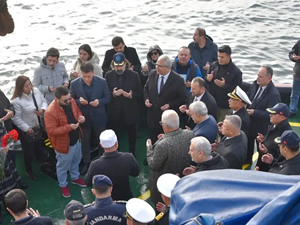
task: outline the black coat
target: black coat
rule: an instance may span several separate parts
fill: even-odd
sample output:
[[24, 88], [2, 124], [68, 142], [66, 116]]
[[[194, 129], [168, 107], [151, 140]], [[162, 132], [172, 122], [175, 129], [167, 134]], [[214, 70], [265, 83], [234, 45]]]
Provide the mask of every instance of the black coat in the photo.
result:
[[265, 110], [274, 106], [281, 101], [281, 98], [278, 90], [274, 85], [272, 81], [268, 84], [266, 88], [259, 98], [253, 101], [254, 98], [259, 86], [256, 81], [254, 81], [247, 93], [252, 104], [247, 108], [252, 109], [254, 109], [254, 112], [252, 116], [250, 116], [250, 130], [249, 135], [253, 136], [251, 137], [256, 137], [258, 133], [265, 135], [267, 132], [269, 124], [270, 126], [270, 122], [269, 113]]
[[246, 158], [247, 154], [247, 136], [243, 133], [245, 132], [241, 131], [241, 134], [235, 137], [228, 139], [224, 136], [221, 140], [217, 147], [216, 152], [220, 154], [222, 156], [227, 160], [229, 164], [229, 168], [234, 169], [242, 169], [242, 167]]
[[[120, 112], [124, 114], [124, 123], [129, 124], [136, 123], [138, 119], [139, 115], [138, 100], [142, 95], [142, 88], [138, 74], [136, 72], [129, 70], [125, 70], [122, 75], [122, 85], [119, 84], [118, 75], [116, 71], [112, 70], [106, 74], [106, 79], [108, 86], [110, 92], [112, 97], [110, 102], [108, 105], [108, 117], [109, 121], [115, 121], [120, 116]], [[114, 88], [121, 89], [129, 93], [132, 90], [132, 98], [127, 98], [122, 95], [114, 97], [112, 93]]]
[[[209, 87], [209, 91], [215, 99], [219, 108], [225, 109], [229, 109], [229, 104], [228, 102], [229, 98], [227, 94], [233, 91], [236, 87], [236, 86], [240, 86], [241, 88], [242, 82], [242, 73], [240, 69], [230, 60], [230, 62], [226, 71], [222, 74], [218, 73], [219, 68], [220, 66], [218, 62], [218, 61], [213, 63], [210, 68], [207, 74], [211, 74], [212, 71], [214, 71], [214, 75], [213, 79], [209, 82], [208, 81]], [[214, 82], [215, 78], [216, 79], [222, 80], [223, 77], [225, 80], [225, 85], [222, 87], [217, 86]]]
[[250, 128], [250, 118], [248, 113], [246, 109], [247, 108], [242, 107], [242, 108], [235, 112], [234, 115], [238, 115], [241, 118], [242, 122], [241, 130], [245, 132], [244, 133], [248, 136]]
[[[9, 100], [1, 90], [0, 91], [0, 118], [4, 117], [7, 113], [4, 109], [8, 109], [12, 111], [14, 111], [14, 109], [12, 105]], [[12, 121], [13, 120], [9, 119], [4, 122], [6, 130], [9, 131], [13, 129], [12, 125]]]
[[98, 159], [92, 162], [87, 173], [85, 177], [85, 181], [88, 186], [92, 186], [92, 179], [94, 175], [102, 174], [108, 176], [111, 180], [113, 184], [112, 196], [113, 200], [128, 200], [133, 197], [133, 195], [130, 186], [129, 180], [129, 176], [133, 176], [135, 177], [139, 175], [140, 169], [138, 164], [134, 156], [130, 153], [123, 153], [116, 151], [109, 153], [105, 153]]
[[[284, 131], [288, 130], [292, 130], [292, 128], [289, 123], [288, 120], [285, 120], [281, 122], [276, 126], [272, 125], [269, 126], [267, 134], [265, 135], [263, 143], [268, 150], [268, 153], [272, 154], [274, 159], [278, 159], [280, 153], [278, 144], [274, 143], [274, 139], [281, 136]], [[259, 156], [258, 158], [257, 165], [260, 169], [260, 171], [268, 171], [269, 167], [269, 165], [262, 162], [261, 159], [263, 153], [259, 152]]]
[[299, 152], [296, 156], [288, 160], [284, 160], [286, 159], [281, 155], [280, 156], [277, 162], [276, 160], [275, 160], [270, 169], [269, 172], [281, 174], [288, 175], [300, 175], [300, 154]]
[[[217, 104], [213, 96], [207, 91], [206, 90], [201, 99], [201, 101], [205, 103], [208, 111], [208, 114], [213, 116], [217, 122], [217, 113], [218, 109]], [[185, 117], [186, 125], [192, 129], [194, 128], [196, 124], [194, 122], [191, 118], [190, 116], [186, 115]], [[194, 102], [195, 96], [190, 92], [187, 98], [186, 103], [187, 109], [189, 108], [190, 104]]]
[[212, 156], [213, 158], [207, 161], [200, 163], [196, 165], [196, 170], [195, 172], [205, 171], [208, 170], [212, 170], [225, 169], [229, 168], [229, 165], [226, 159], [222, 156], [216, 152], [212, 152]]
[[169, 104], [171, 109], [175, 110], [175, 111], [179, 112], [179, 107], [185, 103], [187, 94], [186, 89], [183, 78], [173, 71], [172, 70], [167, 80], [164, 85], [160, 94], [158, 94], [157, 84], [159, 76], [156, 70], [152, 70], [149, 74], [149, 77], [145, 85], [144, 90], [144, 100], [148, 99], [152, 105], [152, 107], [148, 108], [148, 126], [154, 129], [160, 129], [159, 121], [161, 120], [161, 116], [163, 112], [160, 108], [165, 104]]
[[[125, 46], [124, 51], [125, 52], [123, 52], [126, 58], [134, 68], [132, 69], [138, 73], [140, 73], [141, 69], [141, 63], [138, 56], [135, 48]], [[118, 53], [116, 52], [113, 47], [112, 49], [106, 51], [104, 60], [102, 65], [103, 75], [105, 75], [110, 70], [111, 70], [110, 66], [113, 59], [114, 54]]]
[[28, 216], [27, 218], [23, 220], [15, 221], [11, 224], [15, 225], [53, 225], [53, 223], [50, 217], [43, 216], [39, 217]]

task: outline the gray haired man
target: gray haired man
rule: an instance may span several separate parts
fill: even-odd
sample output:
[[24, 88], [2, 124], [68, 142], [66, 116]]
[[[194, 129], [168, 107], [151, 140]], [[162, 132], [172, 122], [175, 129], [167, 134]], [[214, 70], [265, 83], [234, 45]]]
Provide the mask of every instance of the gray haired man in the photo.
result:
[[231, 116], [226, 116], [221, 129], [223, 136], [216, 149], [216, 152], [220, 154], [222, 156], [227, 160], [229, 164], [229, 168], [236, 169], [242, 169], [242, 167], [245, 161], [247, 154], [247, 137], [243, 131], [241, 131], [241, 128], [242, 122], [239, 116], [235, 115], [229, 115]]
[[193, 173], [196, 172], [208, 170], [224, 169], [229, 168], [229, 165], [226, 159], [218, 154], [217, 152], [212, 152], [211, 149], [211, 145], [209, 141], [204, 137], [196, 137], [191, 140], [191, 142], [189, 152], [191, 156], [193, 162], [197, 163], [197, 165], [195, 166], [191, 166], [184, 169], [183, 173], [185, 176]]
[[173, 110], [167, 110], [162, 113], [161, 119], [161, 124], [164, 134], [152, 145], [151, 139], [148, 139], [146, 144], [147, 148], [147, 158], [150, 171], [149, 174], [149, 186], [151, 193], [151, 200], [155, 203], [162, 201], [161, 197], [156, 185], [157, 179], [163, 174], [167, 173], [178, 174], [176, 173], [182, 174], [182, 170], [191, 164], [191, 159], [188, 152], [190, 141], [194, 136], [192, 131], [188, 130], [183, 130], [179, 128], [179, 117], [177, 113]]

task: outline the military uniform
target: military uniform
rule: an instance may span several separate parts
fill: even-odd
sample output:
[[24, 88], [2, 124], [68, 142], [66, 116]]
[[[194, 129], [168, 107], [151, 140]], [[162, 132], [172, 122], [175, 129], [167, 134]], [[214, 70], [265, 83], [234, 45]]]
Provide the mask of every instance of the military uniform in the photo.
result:
[[116, 201], [114, 202], [111, 197], [107, 197], [107, 198], [100, 199], [96, 199], [96, 203], [92, 205], [90, 205], [85, 208], [85, 212], [87, 215], [87, 224], [92, 225], [117, 225], [115, 224], [122, 225], [126, 225], [126, 217], [124, 216], [126, 211], [126, 201]]

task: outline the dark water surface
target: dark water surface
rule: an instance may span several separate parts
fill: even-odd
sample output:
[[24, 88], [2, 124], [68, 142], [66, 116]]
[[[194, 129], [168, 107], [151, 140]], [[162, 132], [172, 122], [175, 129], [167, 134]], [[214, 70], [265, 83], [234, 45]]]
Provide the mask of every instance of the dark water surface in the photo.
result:
[[17, 76], [22, 74], [32, 77], [33, 71], [39, 64], [40, 59], [44, 56], [47, 49], [51, 47], [58, 47], [61, 53], [61, 60], [65, 62], [69, 72], [77, 56], [77, 50], [80, 45], [86, 43], [90, 44], [93, 50], [99, 54], [102, 63], [105, 51], [111, 47], [111, 40], [113, 36], [118, 35], [122, 36], [128, 46], [132, 46], [137, 49], [140, 59], [144, 63], [147, 50], [150, 45], [159, 44], [164, 51], [171, 56], [175, 56], [178, 48], [191, 42], [194, 29], [199, 26], [204, 27], [218, 45], [229, 44], [233, 50], [232, 60], [240, 67], [244, 74], [244, 80], [253, 81], [260, 65], [264, 63], [273, 66], [275, 73], [274, 79], [276, 83], [291, 83], [293, 63], [288, 60], [288, 52], [299, 37], [299, 11], [300, 3], [296, 0], [243, 0], [235, 1], [231, 0], [175, 1], [142, 0], [138, 1], [102, 0], [73, 1], [69, 0], [54, 1], [38, 0], [9, 0], [9, 9], [14, 19], [16, 26], [15, 33], [0, 38], [0, 83], [1, 89], [10, 96], [13, 90], [14, 81]]

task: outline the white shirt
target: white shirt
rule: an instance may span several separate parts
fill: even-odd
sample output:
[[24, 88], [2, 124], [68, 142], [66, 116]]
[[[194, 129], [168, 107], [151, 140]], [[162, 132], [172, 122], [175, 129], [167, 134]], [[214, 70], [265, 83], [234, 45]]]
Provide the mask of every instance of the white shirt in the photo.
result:
[[194, 100], [195, 102], [197, 98], [197, 101], [201, 101], [202, 98], [205, 93], [205, 91], [203, 94], [197, 97], [195, 96]]
[[[259, 87], [254, 97], [254, 99], [259, 99], [266, 88], [268, 86], [262, 86], [264, 87], [260, 86]], [[255, 96], [258, 94], [260, 87], [262, 90], [258, 96]]]

